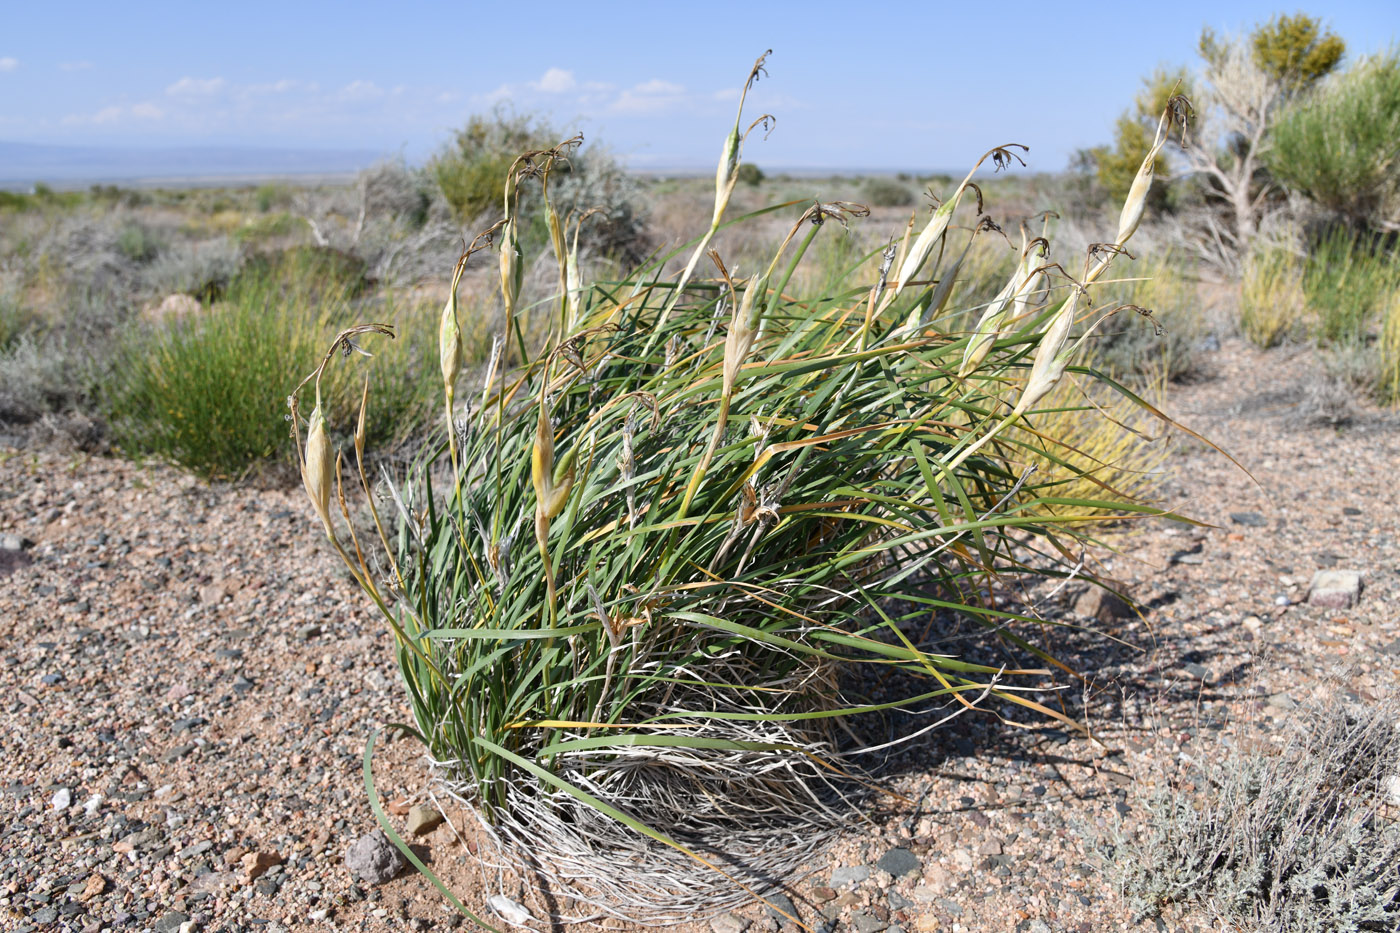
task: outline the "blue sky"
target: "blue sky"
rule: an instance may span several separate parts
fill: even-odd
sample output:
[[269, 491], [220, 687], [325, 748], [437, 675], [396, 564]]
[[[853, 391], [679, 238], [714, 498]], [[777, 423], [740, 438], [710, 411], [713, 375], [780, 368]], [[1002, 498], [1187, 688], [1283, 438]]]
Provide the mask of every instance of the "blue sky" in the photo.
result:
[[[1227, 33], [1246, 29], [1281, 9], [1268, 2], [1057, 3], [800, 3], [431, 3], [186, 3], [9, 3], [0, 18], [0, 141], [135, 146], [231, 145], [375, 150], [421, 160], [471, 115], [501, 105], [547, 116], [563, 130], [580, 129], [638, 167], [711, 167], [732, 117], [737, 87], [756, 55], [772, 47], [767, 76], [750, 96], [750, 113], [773, 112], [779, 119], [771, 138], [754, 137], [745, 157], [764, 167], [932, 170], [961, 167], [994, 143], [1030, 144], [1032, 167], [1058, 171], [1076, 148], [1108, 139], [1113, 119], [1136, 91], [1140, 77], [1160, 63], [1191, 63], [1202, 25]], [[1350, 56], [1382, 50], [1400, 38], [1400, 5], [1390, 2], [1331, 2], [1315, 9], [1347, 43]]]

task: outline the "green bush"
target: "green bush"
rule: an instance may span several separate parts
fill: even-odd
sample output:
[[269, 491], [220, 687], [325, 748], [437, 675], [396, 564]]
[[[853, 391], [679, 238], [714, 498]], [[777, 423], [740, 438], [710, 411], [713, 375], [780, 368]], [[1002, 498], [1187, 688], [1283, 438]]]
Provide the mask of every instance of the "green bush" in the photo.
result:
[[868, 180], [862, 187], [862, 197], [870, 206], [883, 207], [906, 207], [915, 203], [916, 196], [909, 186], [891, 178], [876, 177]]
[[[286, 375], [310, 354], [318, 354], [338, 326], [356, 312], [401, 326], [401, 339], [375, 349], [396, 367], [386, 370], [374, 388], [381, 401], [367, 425], [367, 434], [392, 450], [418, 430], [434, 406], [432, 391], [436, 386], [435, 311], [421, 308], [397, 308], [388, 300], [351, 309], [351, 284], [321, 278], [314, 252], [300, 259], [254, 267], [233, 281], [223, 301], [200, 313], [177, 322], [132, 324], [121, 341], [99, 395], [115, 444], [132, 455], [157, 457], [180, 465], [204, 477], [237, 477], [292, 460], [285, 399], [294, 387]], [[353, 425], [358, 394], [353, 373], [346, 367], [342, 382], [333, 383], [338, 406], [331, 411], [337, 425]]]
[[765, 176], [761, 169], [757, 166], [750, 163], [744, 163], [739, 167], [738, 176], [738, 182], [753, 187], [760, 185], [763, 181]]
[[[497, 112], [490, 117], [474, 116], [456, 138], [430, 161], [428, 169], [460, 223], [470, 223], [486, 217], [492, 220], [502, 216], [506, 175], [522, 151], [547, 149], [558, 144], [565, 136], [547, 124], [530, 117]], [[551, 198], [561, 219], [571, 213], [600, 209], [586, 221], [587, 240], [595, 251], [631, 262], [645, 254], [644, 215], [638, 203], [636, 184], [614, 159], [597, 149], [575, 151], [566, 162], [559, 164], [551, 178]], [[548, 232], [536, 192], [522, 188], [519, 208], [521, 219], [520, 239], [533, 252], [548, 242]]]
[[1303, 270], [1302, 287], [1317, 339], [1324, 344], [1337, 343], [1365, 344], [1376, 337], [1391, 297], [1400, 287], [1400, 262], [1382, 241], [1342, 229], [1335, 229], [1322, 237], [1311, 249]]
[[139, 222], [132, 221], [124, 224], [118, 232], [116, 246], [118, 253], [133, 263], [143, 264], [155, 259], [162, 249], [162, 244], [158, 237], [148, 228]]
[[1400, 204], [1400, 54], [1393, 52], [1362, 61], [1294, 105], [1280, 117], [1271, 134], [1272, 145], [1265, 158], [1269, 170], [1288, 187], [1300, 192], [1328, 211], [1336, 212], [1355, 224], [1370, 224], [1394, 219]]

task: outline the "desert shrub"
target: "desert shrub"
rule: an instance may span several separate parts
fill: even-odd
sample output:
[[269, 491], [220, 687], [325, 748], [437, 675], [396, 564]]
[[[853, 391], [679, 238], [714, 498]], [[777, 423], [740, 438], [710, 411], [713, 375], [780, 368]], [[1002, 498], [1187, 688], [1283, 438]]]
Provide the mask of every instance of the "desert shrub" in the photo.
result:
[[[502, 214], [505, 180], [516, 157], [524, 151], [548, 149], [565, 137], [548, 125], [530, 117], [497, 112], [491, 117], [473, 117], [466, 128], [458, 132], [454, 143], [438, 153], [427, 167], [461, 223], [474, 222], [484, 217], [495, 218]], [[636, 261], [644, 252], [645, 215], [636, 200], [637, 185], [616, 160], [597, 148], [575, 153], [556, 170], [550, 191], [560, 216], [598, 209], [588, 220], [588, 241], [596, 252], [620, 257], [625, 261]], [[518, 207], [521, 217], [519, 236], [534, 250], [549, 241], [541, 204], [526, 191]]]
[[1303, 262], [1289, 245], [1260, 239], [1246, 256], [1241, 285], [1240, 330], [1249, 340], [1262, 347], [1274, 346], [1286, 340], [1300, 338], [1306, 331], [1307, 310], [1303, 286]]
[[[175, 322], [133, 324], [125, 334], [99, 393], [115, 444], [134, 456], [157, 456], [206, 477], [235, 477], [290, 461], [292, 455], [286, 418], [287, 367], [324, 347], [328, 335], [352, 313], [348, 286], [335, 293], [325, 280], [289, 285], [287, 267], [271, 265], [246, 273], [231, 284], [224, 299], [206, 311]], [[354, 310], [400, 325], [401, 340], [375, 349], [395, 364], [376, 379], [376, 398], [383, 392], [384, 404], [367, 422], [367, 434], [390, 452], [420, 428], [431, 407], [435, 355], [435, 311], [416, 306], [398, 307], [387, 300]], [[358, 386], [351, 385], [347, 379], [333, 383], [338, 406], [332, 411], [338, 425], [353, 425]], [[317, 267], [314, 262], [293, 267], [297, 274], [313, 275]]]
[[251, 255], [230, 285], [230, 293], [243, 286], [254, 293], [272, 287], [291, 300], [306, 299], [311, 303], [324, 296], [334, 299], [352, 299], [362, 295], [370, 284], [366, 277], [367, 265], [363, 259], [349, 252], [318, 246], [303, 245], [284, 249]]
[[1310, 250], [1303, 270], [1302, 287], [1317, 339], [1325, 343], [1366, 343], [1378, 327], [1393, 293], [1400, 288], [1400, 263], [1383, 242], [1343, 229], [1335, 229], [1319, 239]]
[[281, 211], [285, 211], [294, 205], [294, 192], [287, 185], [270, 183], [258, 187], [254, 194], [254, 203], [258, 211], [262, 213], [268, 213], [275, 208]]
[[144, 264], [154, 259], [162, 249], [161, 240], [146, 226], [136, 221], [129, 221], [123, 224], [117, 235], [116, 246], [118, 253], [132, 263]]
[[1340, 701], [1308, 708], [1282, 746], [1246, 751], [1236, 747], [1209, 759], [1188, 779], [1198, 790], [1190, 794], [1176, 781], [1158, 790], [1146, 803], [1147, 822], [1140, 836], [1122, 838], [1110, 860], [1130, 901], [1142, 916], [1153, 916], [1171, 902], [1190, 905], [1227, 920], [1237, 929], [1310, 933], [1395, 930], [1400, 923], [1400, 830], [1394, 811], [1396, 787], [1400, 782], [1400, 709], [1394, 701], [1367, 706]]
[[1326, 210], [1340, 214], [1358, 225], [1393, 220], [1400, 205], [1400, 53], [1393, 52], [1361, 61], [1310, 96], [1301, 99], [1286, 111], [1271, 132], [1272, 145], [1265, 158], [1270, 171], [1292, 189], [1302, 193]]
[[143, 285], [146, 290], [158, 295], [177, 293], [188, 294], [207, 302], [221, 295], [243, 264], [242, 250], [235, 241], [224, 236], [209, 240], [188, 242], [177, 242], [159, 254], [142, 272]]
[[1193, 369], [1192, 352], [1201, 335], [1201, 321], [1194, 281], [1188, 269], [1171, 253], [1165, 253], [1142, 262], [1120, 266], [1125, 281], [1102, 286], [1095, 298], [1099, 304], [1128, 305], [1152, 313], [1120, 314], [1095, 334], [1093, 352], [1096, 363], [1119, 377], [1137, 381], [1179, 380], [1187, 376]]
[[16, 291], [0, 289], [0, 353], [10, 347], [34, 325], [34, 318], [28, 309], [23, 306]]
[[1376, 378], [1376, 388], [1383, 401], [1392, 404], [1400, 403], [1400, 287], [1389, 295], [1385, 305], [1381, 333], [1378, 350], [1378, 362]]
[[[881, 249], [839, 281], [799, 292], [796, 273], [812, 245], [858, 219], [850, 207], [823, 202], [787, 214], [788, 234], [749, 279], [733, 279], [709, 251], [738, 179], [744, 124], [740, 118], [725, 147], [709, 230], [680, 251], [691, 258], [676, 277], [662, 257], [615, 280], [582, 284], [576, 259], [563, 248], [553, 256], [567, 289], [546, 303], [557, 324], [537, 339], [515, 324], [531, 312], [518, 301], [518, 272], [531, 258], [509, 228], [497, 240], [515, 361], [497, 356], [482, 382], [460, 385], [459, 308], [450, 302], [441, 321], [444, 426], [384, 504], [364, 469], [351, 468], [381, 529], [382, 568], [345, 536], [347, 514], [337, 509], [332, 378], [340, 363], [322, 363], [306, 377], [304, 481], [325, 533], [392, 628], [416, 731], [452, 791], [474, 802], [502, 842], [563, 892], [646, 918], [715, 906], [784, 879], [842, 812], [833, 760], [859, 770], [857, 755], [842, 757], [840, 719], [885, 710], [849, 693], [849, 671], [893, 673], [915, 685], [888, 706], [960, 709], [983, 697], [1039, 715], [1058, 715], [1003, 687], [996, 666], [938, 655], [919, 643], [932, 613], [948, 610], [1005, 635], [1011, 651], [1038, 623], [997, 608], [998, 573], [1064, 573], [1039, 562], [1076, 552], [1079, 523], [1100, 518], [1098, 500], [1064, 504], [1030, 468], [1042, 438], [1022, 429], [1040, 417], [1077, 348], [1067, 336], [1081, 309], [1077, 288], [1044, 288], [1038, 242], [1021, 249], [1001, 293], [945, 331], [938, 283], [952, 289], [943, 237], [969, 186], [952, 189], [898, 263]], [[1117, 259], [1114, 250], [1091, 253], [1082, 280], [1092, 286]], [[1141, 201], [1131, 203], [1114, 239], [1121, 247], [1134, 235]], [[997, 148], [979, 161], [1011, 162], [1013, 151]], [[695, 272], [707, 257], [724, 285]], [[1052, 522], [1037, 508], [1067, 506]], [[382, 827], [399, 839], [372, 795]]]
[[868, 180], [862, 187], [863, 200], [870, 205], [877, 207], [901, 207], [913, 205], [916, 200], [914, 192], [908, 186], [890, 178], [875, 177]]
[[752, 187], [760, 185], [765, 180], [765, 175], [759, 167], [751, 163], [745, 163], [740, 166], [738, 177], [738, 182]]
[[243, 225], [234, 230], [232, 235], [235, 241], [245, 244], [255, 244], [261, 241], [285, 237], [305, 231], [307, 227], [303, 221], [287, 211], [279, 211], [246, 220]]

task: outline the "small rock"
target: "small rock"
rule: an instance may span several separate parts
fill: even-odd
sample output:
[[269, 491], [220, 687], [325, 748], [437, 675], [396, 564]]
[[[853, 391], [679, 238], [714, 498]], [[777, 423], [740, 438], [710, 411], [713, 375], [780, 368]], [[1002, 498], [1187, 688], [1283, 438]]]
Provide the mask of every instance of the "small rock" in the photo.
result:
[[1386, 791], [1390, 802], [1392, 806], [1400, 807], [1400, 774], [1390, 775], [1386, 782]]
[[1307, 600], [1310, 605], [1326, 608], [1344, 609], [1352, 606], [1359, 597], [1361, 586], [1361, 573], [1356, 571], [1340, 570], [1319, 570], [1314, 574], [1309, 589]]
[[104, 798], [101, 794], [95, 794], [83, 804], [84, 817], [91, 818], [96, 814], [102, 803]]
[[789, 917], [798, 918], [797, 909], [789, 897], [781, 892], [769, 892], [764, 895], [764, 899], [768, 902], [767, 915], [780, 925], [790, 923]]
[[1389, 644], [1380, 649], [1381, 653], [1392, 656], [1396, 656], [1400, 657], [1400, 639], [1396, 639]]
[[870, 869], [865, 866], [843, 866], [835, 869], [832, 873], [830, 883], [833, 888], [839, 888], [849, 884], [861, 884], [870, 878]]
[[105, 892], [107, 885], [107, 880], [104, 876], [95, 873], [89, 876], [81, 892], [78, 896], [80, 900], [85, 902], [99, 896]]
[[744, 933], [750, 924], [747, 920], [732, 913], [725, 913], [712, 918], [710, 926], [713, 933]]
[[345, 854], [345, 864], [352, 873], [370, 884], [383, 884], [395, 877], [407, 865], [399, 851], [381, 830], [376, 829], [357, 840]]
[[1255, 632], [1259, 631], [1263, 625], [1263, 621], [1256, 615], [1251, 614], [1244, 617], [1242, 624], [1248, 631]]
[[990, 838], [982, 843], [977, 852], [984, 856], [1002, 855], [1003, 851], [1002, 843], [997, 838]]
[[155, 933], [178, 933], [182, 925], [186, 923], [189, 919], [188, 915], [177, 911], [172, 911], [162, 915], [156, 922], [154, 926]]
[[318, 624], [312, 624], [302, 625], [296, 629], [296, 636], [299, 640], [306, 641], [310, 640], [318, 636], [322, 633], [322, 627]]
[[487, 904], [499, 915], [509, 923], [519, 926], [525, 926], [531, 922], [532, 916], [524, 906], [503, 895], [497, 894], [487, 898]]
[[430, 832], [443, 822], [443, 816], [437, 809], [419, 805], [410, 808], [407, 819], [406, 829], [409, 834], [419, 836]]
[[9, 551], [21, 551], [30, 549], [34, 546], [34, 542], [17, 534], [7, 532], [5, 533], [0, 533], [0, 550]]
[[1183, 669], [1188, 675], [1194, 679], [1207, 684], [1211, 683], [1213, 678], [1209, 669], [1198, 663], [1190, 662], [1183, 665]]
[[220, 581], [203, 586], [200, 590], [200, 600], [204, 605], [211, 606], [221, 603], [227, 594], [227, 591], [224, 583]]
[[1229, 517], [1233, 523], [1247, 527], [1265, 527], [1267, 524], [1267, 519], [1259, 513], [1255, 512], [1232, 512]]
[[1125, 600], [1097, 586], [1092, 586], [1079, 596], [1074, 605], [1074, 613], [1083, 617], [1096, 619], [1101, 622], [1108, 623], [1121, 619], [1132, 618], [1135, 614], [1133, 607]]
[[1292, 710], [1298, 706], [1297, 701], [1289, 695], [1285, 693], [1277, 693], [1266, 698], [1266, 704], [1271, 707], [1283, 710]]
[[909, 874], [919, 873], [923, 870], [920, 860], [908, 849], [897, 847], [889, 850], [877, 862], [876, 867], [897, 879]]
[[861, 911], [852, 913], [850, 920], [851, 926], [859, 933], [879, 933], [887, 928], [887, 924], [876, 917]]
[[240, 862], [246, 881], [250, 882], [264, 874], [269, 868], [282, 862], [281, 856], [275, 852], [249, 852], [243, 855]]
[[51, 806], [53, 811], [60, 812], [66, 811], [72, 804], [72, 798], [71, 791], [65, 787], [60, 787], [54, 794], [51, 801]]

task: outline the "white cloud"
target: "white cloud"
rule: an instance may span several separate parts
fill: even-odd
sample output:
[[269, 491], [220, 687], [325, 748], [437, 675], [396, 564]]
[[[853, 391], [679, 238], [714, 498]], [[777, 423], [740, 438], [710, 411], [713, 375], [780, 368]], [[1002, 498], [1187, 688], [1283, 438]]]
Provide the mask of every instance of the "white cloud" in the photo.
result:
[[680, 85], [660, 79], [654, 79], [637, 85], [631, 90], [635, 93], [643, 95], [676, 95], [684, 93], [685, 88]]
[[669, 109], [685, 100], [685, 88], [680, 85], [660, 79], [653, 79], [621, 92], [611, 105], [611, 110], [629, 113], [656, 113]]
[[90, 115], [70, 115], [63, 118], [62, 123], [66, 125], [97, 125], [108, 126], [120, 124], [128, 124], [134, 121], [147, 121], [160, 119], [165, 116], [165, 110], [151, 102], [141, 102], [133, 105], [110, 105]]
[[66, 72], [76, 72], [90, 70], [95, 66], [91, 61], [77, 61], [75, 62], [64, 62], [59, 64], [60, 70]]
[[0, 72], [8, 72], [16, 70], [19, 66], [19, 61], [12, 57], [0, 57]]
[[561, 68], [552, 67], [547, 69], [539, 80], [531, 83], [531, 87], [539, 91], [547, 93], [562, 93], [573, 89], [576, 85], [576, 81], [572, 72]]
[[224, 89], [226, 83], [224, 79], [220, 77], [201, 79], [185, 76], [166, 88], [166, 94], [173, 96], [207, 96], [215, 94]]
[[341, 99], [361, 101], [378, 99], [383, 96], [384, 92], [378, 85], [371, 81], [361, 80], [355, 80], [340, 90]]
[[284, 94], [297, 88], [299, 83], [289, 79], [283, 79], [275, 82], [247, 85], [246, 92], [254, 94]]

